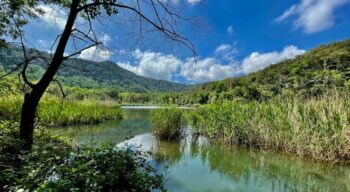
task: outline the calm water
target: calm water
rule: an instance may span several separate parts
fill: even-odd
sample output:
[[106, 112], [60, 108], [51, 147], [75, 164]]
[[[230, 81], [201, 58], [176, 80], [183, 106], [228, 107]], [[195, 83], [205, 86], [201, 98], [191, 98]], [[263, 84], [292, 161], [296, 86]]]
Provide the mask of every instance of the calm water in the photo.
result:
[[346, 166], [338, 166], [317, 163], [303, 159], [272, 152], [254, 150], [211, 143], [205, 137], [198, 137], [194, 138], [190, 136], [178, 142], [159, 141], [151, 134], [148, 119], [149, 112], [153, 109], [124, 109], [124, 120], [112, 121], [92, 126], [83, 126], [64, 128], [58, 130], [58, 131], [71, 135], [78, 144], [100, 144], [107, 141], [112, 142], [122, 147], [127, 146], [140, 150], [152, 150], [155, 154], [155, 158], [153, 162], [162, 169], [162, 167], [168, 167], [167, 172], [167, 181], [166, 185], [169, 191], [286, 191], [350, 191], [350, 167]]

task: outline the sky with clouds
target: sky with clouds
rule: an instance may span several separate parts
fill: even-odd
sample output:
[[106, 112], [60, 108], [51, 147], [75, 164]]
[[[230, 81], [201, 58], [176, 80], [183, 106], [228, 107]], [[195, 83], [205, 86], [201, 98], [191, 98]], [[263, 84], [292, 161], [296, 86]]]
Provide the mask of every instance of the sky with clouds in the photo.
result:
[[[334, 41], [350, 38], [350, 0], [285, 0], [281, 1], [231, 0], [162, 0], [171, 4], [180, 14], [197, 18], [193, 24], [184, 23], [178, 26], [180, 33], [192, 41], [196, 49], [197, 55], [195, 60], [190, 49], [165, 39], [158, 33], [146, 32], [140, 34], [138, 30], [140, 26], [125, 12], [121, 12], [116, 16], [103, 18], [98, 22], [94, 22], [96, 34], [103, 44], [103, 47], [92, 47], [82, 52], [76, 57], [98, 61], [111, 60], [120, 66], [142, 76], [182, 83], [200, 83], [245, 75], [262, 69], [283, 60], [293, 58], [316, 46]], [[67, 11], [53, 6], [41, 5], [45, 13], [25, 27], [26, 37], [28, 46], [49, 51], [56, 37], [64, 28]], [[75, 22], [75, 27], [86, 28], [86, 21], [80, 18]], [[66, 54], [72, 53], [76, 47], [70, 46], [66, 49]], [[147, 30], [147, 26], [142, 26], [142, 29]], [[152, 13], [145, 8], [146, 12]]]

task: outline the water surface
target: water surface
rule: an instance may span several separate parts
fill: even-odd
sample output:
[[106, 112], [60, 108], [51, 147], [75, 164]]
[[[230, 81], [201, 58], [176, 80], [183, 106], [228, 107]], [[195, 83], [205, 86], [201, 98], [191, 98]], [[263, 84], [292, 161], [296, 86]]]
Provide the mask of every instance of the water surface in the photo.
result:
[[269, 151], [263, 151], [212, 143], [204, 137], [195, 137], [189, 136], [179, 142], [160, 141], [151, 134], [148, 118], [149, 113], [153, 109], [123, 109], [124, 119], [116, 121], [111, 121], [96, 125], [80, 126], [59, 129], [60, 132], [71, 135], [78, 144], [100, 144], [107, 141], [112, 142], [121, 147], [125, 146], [132, 147], [138, 150], [148, 150], [153, 151], [155, 155], [153, 161], [161, 171], [164, 167], [168, 167], [167, 172], [167, 179], [166, 186], [169, 191], [287, 191], [350, 191], [350, 167], [338, 165], [331, 165], [323, 163], [318, 163], [288, 155]]

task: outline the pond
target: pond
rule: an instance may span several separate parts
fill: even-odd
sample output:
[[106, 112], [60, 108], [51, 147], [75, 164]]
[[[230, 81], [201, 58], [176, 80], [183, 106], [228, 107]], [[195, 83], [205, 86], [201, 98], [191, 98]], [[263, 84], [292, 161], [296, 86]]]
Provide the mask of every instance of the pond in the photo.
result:
[[204, 137], [195, 137], [189, 136], [182, 140], [177, 142], [161, 141], [155, 138], [151, 133], [148, 117], [152, 109], [132, 108], [123, 109], [124, 119], [116, 121], [111, 121], [95, 125], [66, 127], [57, 130], [63, 133], [71, 135], [77, 144], [100, 144], [104, 142], [111, 142], [121, 147], [127, 146], [132, 147], [138, 150], [148, 150], [154, 152], [155, 156], [152, 161], [161, 171], [166, 166], [167, 178], [166, 186], [169, 191], [262, 191], [350, 191], [350, 166], [340, 165], [333, 165], [322, 163], [317, 163], [309, 160], [275, 152], [257, 150], [218, 144], [209, 141]]

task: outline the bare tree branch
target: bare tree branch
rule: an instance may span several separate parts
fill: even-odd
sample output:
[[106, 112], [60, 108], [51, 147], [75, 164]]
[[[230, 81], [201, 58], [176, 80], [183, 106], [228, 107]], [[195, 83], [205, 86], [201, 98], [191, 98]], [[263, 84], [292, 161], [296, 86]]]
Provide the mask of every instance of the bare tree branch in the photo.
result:
[[64, 57], [64, 59], [67, 59], [79, 54], [81, 54], [81, 52], [85, 50], [98, 45], [102, 43], [98, 42], [97, 42], [95, 43], [90, 45], [72, 54]]
[[59, 87], [62, 94], [63, 99], [67, 98], [66, 97], [66, 95], [64, 91], [63, 87], [60, 82], [59, 80], [55, 79], [52, 80], [57, 83]]
[[[122, 4], [113, 2], [109, 3], [96, 1], [96, 2], [86, 4], [78, 8], [78, 12], [83, 11], [90, 8], [91, 7], [95, 7], [103, 5], [112, 6], [128, 10], [133, 12], [138, 15], [144, 20], [159, 31], [161, 32], [167, 37], [174, 41], [176, 41], [184, 45], [189, 48], [192, 52], [196, 62], [196, 55], [197, 55], [193, 44], [190, 40], [182, 36], [177, 33], [172, 29], [169, 29], [162, 25], [162, 23], [159, 25], [154, 22], [149, 18], [146, 16], [138, 9], [137, 8]], [[155, 13], [158, 20], [161, 20], [159, 16], [157, 8], [153, 5]], [[162, 2], [158, 1], [159, 4], [166, 8], [166, 7]], [[180, 18], [182, 18], [176, 15], [178, 14], [170, 14]], [[165, 12], [172, 13], [167, 8], [168, 11]]]

